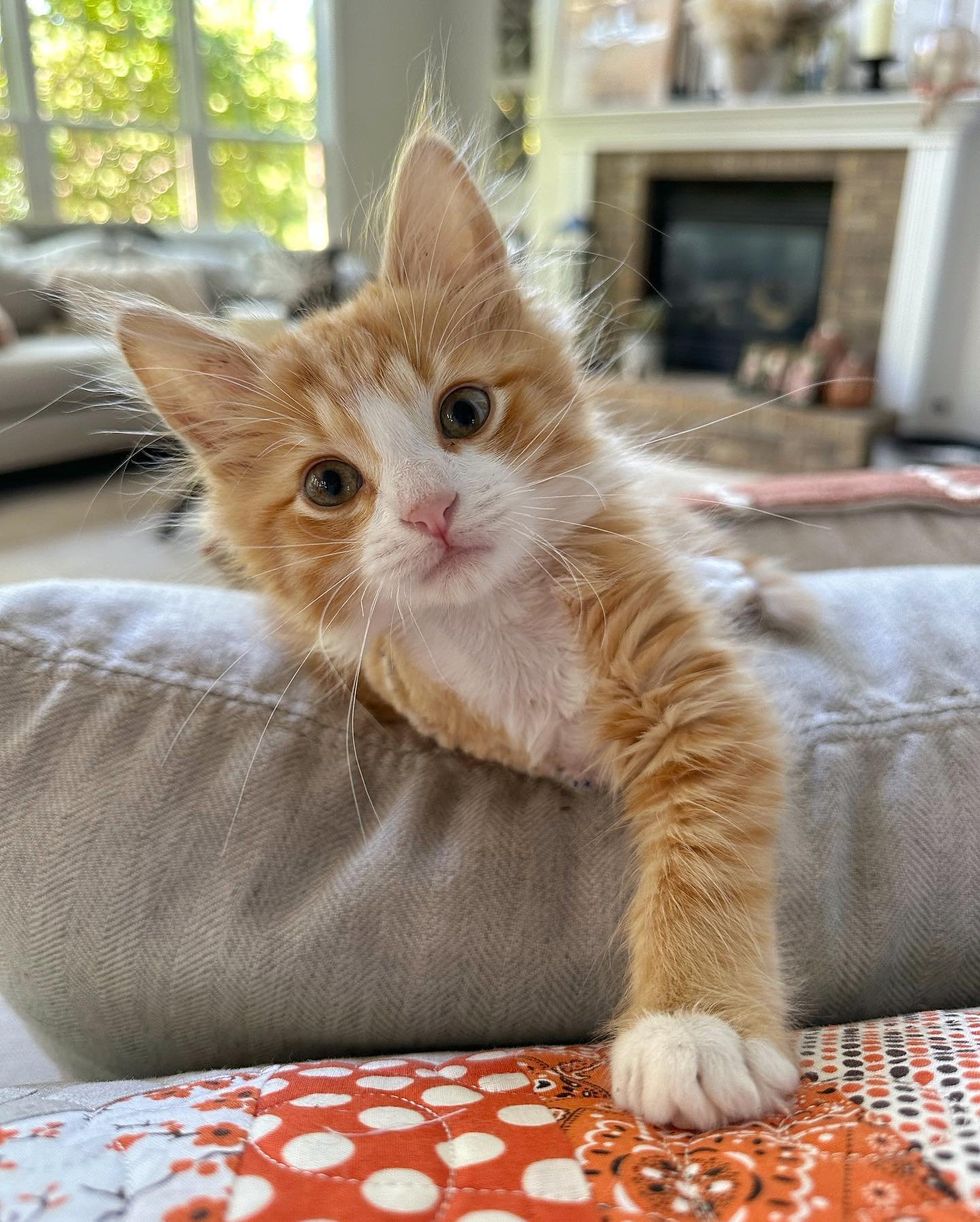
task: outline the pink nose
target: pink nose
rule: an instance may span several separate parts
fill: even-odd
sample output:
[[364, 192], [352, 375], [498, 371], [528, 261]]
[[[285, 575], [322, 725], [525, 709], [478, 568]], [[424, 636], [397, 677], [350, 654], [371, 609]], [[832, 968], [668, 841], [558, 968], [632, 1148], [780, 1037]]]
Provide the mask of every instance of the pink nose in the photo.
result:
[[403, 519], [406, 523], [417, 527], [434, 538], [439, 538], [446, 542], [450, 521], [458, 500], [458, 494], [454, 492], [441, 492], [425, 499], [417, 504], [406, 513]]

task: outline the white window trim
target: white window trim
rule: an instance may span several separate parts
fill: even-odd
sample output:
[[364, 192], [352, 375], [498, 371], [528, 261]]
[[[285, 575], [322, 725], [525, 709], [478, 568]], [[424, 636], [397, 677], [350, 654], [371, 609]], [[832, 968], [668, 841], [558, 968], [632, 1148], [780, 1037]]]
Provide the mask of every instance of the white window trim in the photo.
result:
[[[38, 224], [66, 224], [56, 211], [48, 130], [59, 127], [73, 130], [117, 133], [130, 129], [167, 136], [178, 144], [184, 140], [189, 148], [193, 199], [181, 202], [193, 206], [194, 218], [188, 217], [186, 228], [210, 228], [214, 222], [213, 170], [208, 146], [218, 140], [302, 146], [319, 144], [325, 153], [331, 146], [337, 107], [330, 64], [334, 49], [334, 0], [313, 0], [314, 43], [317, 89], [316, 120], [317, 133], [312, 142], [290, 133], [260, 133], [243, 129], [209, 127], [205, 105], [201, 58], [193, 0], [172, 0], [174, 13], [173, 50], [179, 90], [177, 127], [141, 122], [121, 126], [95, 120], [71, 121], [58, 118], [47, 119], [39, 113], [30, 40], [27, 0], [0, 0], [0, 24], [3, 30], [3, 60], [7, 72], [9, 116], [1, 121], [10, 124], [18, 134], [29, 210], [26, 220]], [[334, 221], [339, 201], [333, 201], [327, 192], [327, 232], [336, 233]]]
[[10, 116], [9, 120], [17, 132], [25, 175], [25, 188], [32, 220], [47, 224], [56, 220], [46, 125], [39, 119], [30, 46], [26, 0], [0, 0], [0, 17], [4, 38], [3, 56], [7, 75]]

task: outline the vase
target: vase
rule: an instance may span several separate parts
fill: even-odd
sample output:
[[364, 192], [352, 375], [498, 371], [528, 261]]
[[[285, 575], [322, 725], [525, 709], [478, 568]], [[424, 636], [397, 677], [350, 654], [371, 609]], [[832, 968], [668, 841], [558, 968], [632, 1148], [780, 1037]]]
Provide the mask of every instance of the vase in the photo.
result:
[[718, 76], [722, 94], [728, 100], [736, 103], [749, 97], [768, 96], [776, 93], [785, 73], [786, 63], [785, 53], [781, 51], [753, 51], [735, 48], [719, 48], [717, 54]]

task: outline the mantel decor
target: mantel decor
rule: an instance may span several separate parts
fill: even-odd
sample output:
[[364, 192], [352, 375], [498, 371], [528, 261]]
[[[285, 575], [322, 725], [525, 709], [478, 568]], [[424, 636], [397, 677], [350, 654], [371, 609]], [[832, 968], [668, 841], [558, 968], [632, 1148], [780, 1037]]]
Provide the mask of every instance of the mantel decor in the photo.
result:
[[802, 45], [809, 44], [816, 47], [828, 25], [844, 8], [844, 0], [690, 0], [689, 11], [704, 44], [714, 52], [721, 66], [722, 86], [727, 97], [736, 98], [777, 91], [786, 72], [787, 56]]

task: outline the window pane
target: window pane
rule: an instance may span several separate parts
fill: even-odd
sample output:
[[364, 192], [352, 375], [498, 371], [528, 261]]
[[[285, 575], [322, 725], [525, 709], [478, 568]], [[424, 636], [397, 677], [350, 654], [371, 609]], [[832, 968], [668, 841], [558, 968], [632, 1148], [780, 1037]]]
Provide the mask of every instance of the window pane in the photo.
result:
[[225, 227], [252, 225], [291, 249], [321, 248], [327, 241], [322, 152], [318, 145], [278, 145], [273, 143], [219, 140], [211, 145], [210, 153], [214, 174], [215, 205], [218, 223]]
[[141, 223], [177, 219], [179, 211], [177, 176], [178, 154], [174, 137], [135, 131], [111, 133], [62, 128], [53, 128], [50, 135], [54, 188], [59, 214], [63, 220], [100, 222], [134, 220]]
[[[28, 210], [23, 166], [17, 133], [12, 125], [0, 122], [0, 224], [24, 218]], [[1, 27], [0, 29], [0, 116], [6, 117], [9, 112], [8, 88], [3, 56], [4, 51]]]
[[0, 125], [0, 223], [22, 219], [28, 212], [28, 203], [26, 195], [23, 164], [20, 156], [19, 143], [15, 130], [9, 125]]
[[315, 38], [310, 0], [196, 0], [195, 11], [205, 71], [206, 112], [214, 128], [270, 134], [287, 133], [311, 139], [315, 133]]
[[29, 0], [31, 46], [35, 64], [38, 107], [43, 117], [79, 122], [95, 120], [120, 126], [136, 122], [174, 126], [177, 120], [177, 87], [172, 46], [168, 39], [172, 31], [172, 0]]

